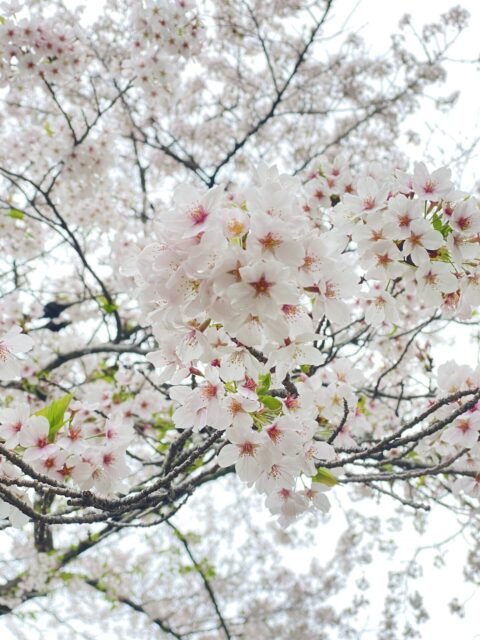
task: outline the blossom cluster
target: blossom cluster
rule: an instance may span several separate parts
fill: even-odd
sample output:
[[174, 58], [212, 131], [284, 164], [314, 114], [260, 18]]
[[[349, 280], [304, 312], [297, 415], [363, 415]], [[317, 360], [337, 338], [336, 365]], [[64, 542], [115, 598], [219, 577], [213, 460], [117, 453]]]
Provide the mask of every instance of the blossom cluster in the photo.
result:
[[[135, 443], [135, 428], [148, 432], [156, 418], [168, 408], [163, 398], [148, 388], [133, 393], [129, 389], [139, 387], [132, 372], [117, 371], [115, 384], [109, 384], [100, 379], [94, 379], [74, 401], [72, 393], [62, 396], [46, 405], [45, 401], [28, 395], [29, 403], [20, 401], [17, 395], [9, 395], [0, 410], [0, 443], [4, 450], [0, 455], [0, 477], [9, 487], [14, 497], [28, 507], [32, 506], [31, 484], [21, 484], [25, 477], [45, 479], [84, 491], [92, 489], [102, 495], [113, 495], [127, 486], [125, 481], [132, 470], [127, 462], [126, 451]], [[38, 366], [21, 357], [33, 348], [34, 340], [17, 326], [12, 326], [0, 339], [0, 379], [6, 382], [21, 378], [28, 390], [28, 377], [38, 372]], [[12, 503], [0, 500], [0, 518], [8, 518], [14, 526], [22, 526], [30, 519]], [[19, 458], [24, 466], [19, 468], [9, 454]], [[27, 477], [20, 469], [29, 471]]]
[[[401, 420], [390, 405], [379, 403], [368, 389], [400, 353], [403, 367], [393, 377], [415, 369], [415, 359], [402, 353], [414, 318], [430, 317], [440, 310], [446, 316], [469, 318], [478, 304], [480, 215], [476, 200], [455, 189], [446, 168], [429, 173], [424, 163], [417, 163], [411, 175], [397, 169], [392, 175], [372, 164], [364, 175], [354, 175], [342, 157], [332, 161], [322, 158], [306, 183], [263, 166], [258, 169], [255, 183], [229, 192], [220, 187], [202, 191], [184, 185], [176, 189], [173, 207], [153, 224], [156, 240], [143, 247], [136, 259], [130, 242], [130, 264], [123, 269], [127, 279], [134, 274], [143, 325], [150, 326], [159, 347], [146, 358], [156, 368], [155, 382], [168, 388], [173, 424], [177, 429], [218, 430], [224, 435], [216, 460], [221, 467], [234, 467], [240, 479], [265, 495], [267, 505], [285, 525], [310, 509], [327, 510], [329, 502], [323, 491], [337, 482], [343, 454], [361, 449], [363, 442], [401, 428]], [[124, 453], [134, 438], [134, 419], [149, 423], [167, 403], [153, 386], [113, 400], [114, 387], [105, 390], [99, 382], [89, 385], [66, 412], [62, 424], [54, 425], [25, 405], [8, 407], [1, 423], [3, 445], [21, 457], [35, 472], [109, 494], [119, 489], [129, 472]], [[411, 454], [430, 464], [468, 448], [468, 464], [477, 465], [478, 416], [475, 408], [415, 447]], [[16, 353], [28, 351], [33, 341], [16, 327], [3, 337], [0, 374], [8, 380], [20, 374]], [[458, 389], [475, 387], [476, 374], [469, 371]], [[358, 360], [355, 356], [355, 344], [368, 334]], [[441, 368], [438, 385], [441, 394], [448, 392]], [[14, 473], [6, 461], [4, 473]]]
[[[33, 477], [37, 474], [61, 483], [70, 482], [83, 490], [95, 489], [99, 493], [104, 495], [120, 489], [129, 471], [125, 456], [126, 447], [131, 444], [133, 433], [133, 420], [126, 418], [122, 412], [113, 413], [106, 421], [98, 412], [99, 406], [80, 402], [72, 402], [66, 411], [60, 412], [61, 420], [56, 428], [48, 412], [39, 411], [32, 415], [30, 404], [19, 403], [0, 410], [0, 435], [5, 449], [18, 455], [33, 470]], [[0, 517], [8, 517], [13, 525], [22, 525], [29, 519], [17, 507], [3, 501], [0, 505]], [[0, 455], [0, 476], [8, 481], [20, 478], [23, 474], [18, 467]], [[20, 482], [14, 493], [24, 504], [30, 505], [29, 489], [23, 489]], [[67, 395], [65, 405], [71, 399]]]
[[191, 54], [198, 50], [197, 39], [199, 25], [195, 3], [183, 0], [148, 0], [136, 3], [132, 10], [132, 35], [135, 40], [136, 49], [142, 49], [142, 44], [147, 42], [158, 50], [160, 49], [171, 54]]
[[[435, 463], [445, 459], [456, 459], [452, 466], [458, 473], [457, 479], [448, 479], [449, 485], [455, 494], [462, 492], [474, 498], [480, 498], [480, 401], [469, 410], [458, 417], [440, 432], [422, 440], [416, 448], [416, 452], [422, 459]], [[480, 365], [474, 369], [466, 365], [461, 365], [452, 360], [440, 365], [437, 378], [439, 393], [443, 395], [448, 395], [480, 387]], [[436, 412], [436, 418], [440, 419], [448, 414], [448, 410], [444, 408]], [[462, 406], [462, 399], [456, 402], [457, 407]]]
[[[441, 310], [467, 318], [478, 301], [480, 212], [476, 200], [454, 189], [447, 168], [429, 172], [423, 163], [417, 163], [411, 175], [397, 169], [391, 176], [376, 164], [355, 178], [342, 158], [331, 162], [323, 159], [304, 187], [299, 179], [279, 174], [275, 169], [259, 168], [256, 184], [231, 195], [218, 186], [203, 193], [187, 186], [176, 189], [173, 211], [166, 213], [156, 226], [157, 241], [144, 248], [138, 259], [138, 293], [146, 323], [151, 325], [160, 348], [147, 357], [157, 367], [159, 380], [174, 383], [169, 396], [179, 404], [173, 416], [177, 428], [224, 429], [227, 442], [218, 457], [219, 465], [235, 465], [240, 478], [267, 495], [267, 504], [287, 522], [306, 508], [304, 478], [315, 477], [316, 468], [335, 458], [337, 450], [357, 446], [349, 432], [364, 433], [366, 418], [358, 409], [362, 379], [348, 360], [337, 360], [329, 367], [329, 357], [318, 347], [327, 330], [339, 331], [353, 321], [376, 330], [380, 337], [407, 325], [411, 318]], [[191, 375], [197, 379], [194, 388], [179, 383]], [[341, 417], [348, 408], [349, 420]]]
[[[79, 36], [72, 27], [65, 25], [58, 19], [40, 19], [33, 17], [23, 17], [19, 18], [17, 12], [13, 14], [3, 18], [0, 24], [0, 77], [3, 85], [15, 81], [20, 82], [27, 78], [29, 82], [36, 78], [39, 82], [43, 79], [49, 82], [63, 82], [68, 80], [79, 73], [83, 68], [85, 56], [84, 48]], [[18, 4], [17, 10], [20, 14], [23, 8], [23, 4]]]
[[[132, 56], [124, 62], [123, 69], [129, 76], [134, 78], [135, 85], [143, 89], [146, 98], [155, 99], [174, 90], [177, 78], [179, 64], [199, 52], [201, 41], [199, 31], [200, 23], [196, 15], [195, 4], [188, 2], [179, 2], [168, 0], [148, 0], [144, 2], [138, 2], [132, 7], [130, 19], [131, 24]], [[171, 63], [175, 59], [175, 66]]]
[[469, 318], [474, 307], [479, 304], [479, 251], [480, 213], [476, 199], [454, 188], [450, 170], [443, 168], [429, 173], [424, 163], [416, 163], [413, 175], [397, 170], [389, 177], [379, 166], [372, 166], [370, 172], [358, 178], [353, 189], [349, 171], [333, 167], [333, 174], [321, 172], [313, 176], [307, 187], [310, 194], [309, 207], [312, 200], [329, 198], [339, 203], [333, 210], [331, 223], [353, 241], [365, 285], [363, 300], [366, 321], [376, 326], [385, 320], [391, 323], [398, 323], [402, 314], [438, 308], [462, 318]]

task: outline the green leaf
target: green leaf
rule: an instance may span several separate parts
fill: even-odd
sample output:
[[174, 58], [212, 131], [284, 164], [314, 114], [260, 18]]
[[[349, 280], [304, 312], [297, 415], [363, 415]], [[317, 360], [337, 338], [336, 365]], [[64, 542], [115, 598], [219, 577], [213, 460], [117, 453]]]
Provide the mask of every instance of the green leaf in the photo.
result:
[[184, 533], [177, 529], [175, 529], [174, 532], [175, 537], [179, 540], [188, 542], [190, 544], [199, 544], [202, 539], [201, 535], [193, 531], [187, 531]]
[[260, 395], [259, 400], [264, 406], [273, 411], [281, 410], [282, 406], [282, 402], [277, 398], [267, 395]]
[[392, 464], [388, 463], [387, 463], [380, 465], [380, 470], [387, 473], [393, 473], [395, 470]]
[[134, 397], [136, 395], [132, 392], [130, 392], [123, 389], [120, 390], [112, 395], [112, 402], [115, 404], [120, 404]]
[[451, 263], [451, 259], [447, 247], [442, 247], [436, 251], [436, 256], [431, 260], [436, 261], [440, 261], [448, 263]]
[[367, 400], [366, 396], [362, 395], [360, 395], [358, 396], [357, 407], [362, 413], [364, 409], [367, 401]]
[[153, 426], [165, 432], [175, 428], [173, 421], [169, 421], [164, 419], [160, 417], [156, 417]]
[[318, 472], [312, 478], [312, 482], [316, 482], [332, 487], [339, 483], [335, 475], [325, 468], [321, 467], [316, 471]]
[[61, 572], [59, 575], [60, 578], [63, 582], [68, 584], [75, 576], [75, 574], [70, 572]]
[[99, 296], [98, 299], [102, 308], [107, 314], [112, 313], [113, 313], [118, 310], [118, 306], [111, 302], [104, 296]]
[[207, 557], [203, 557], [198, 564], [199, 567], [207, 579], [211, 579], [216, 577], [217, 573], [215, 568], [213, 564], [211, 563]]
[[67, 409], [70, 403], [73, 398], [73, 394], [68, 394], [54, 401], [46, 407], [36, 412], [35, 415], [46, 417], [50, 426], [48, 437], [51, 443], [54, 439], [56, 434], [63, 425], [65, 421], [64, 417]]
[[54, 132], [50, 126], [48, 122], [45, 122], [43, 126], [44, 129], [48, 136], [50, 137], [54, 135]]
[[205, 462], [203, 458], [199, 458], [190, 465], [187, 469], [187, 473], [192, 473], [203, 466]]
[[256, 390], [257, 394], [257, 395], [261, 396], [266, 394], [268, 391], [270, 387], [271, 383], [271, 374], [269, 371], [267, 374], [259, 376], [259, 384]]
[[393, 324], [393, 327], [391, 331], [388, 335], [388, 337], [393, 337], [396, 333], [399, 328], [399, 326], [395, 324]]
[[433, 217], [432, 218], [432, 225], [435, 230], [441, 232], [442, 226], [443, 228], [443, 223], [440, 217], [437, 213], [434, 213]]
[[178, 571], [180, 575], [183, 575], [191, 573], [195, 570], [195, 567], [191, 565], [181, 565], [178, 567]]
[[92, 380], [103, 380], [111, 384], [115, 384], [115, 376], [118, 370], [118, 365], [108, 366], [105, 360], [101, 360], [99, 364], [98, 370], [93, 371], [91, 375]]
[[22, 219], [25, 217], [25, 214], [21, 211], [15, 208], [11, 208], [7, 214], [8, 216], [12, 218], [21, 220]]
[[434, 213], [432, 219], [432, 225], [435, 230], [440, 232], [445, 239], [453, 231], [448, 222], [444, 223], [440, 216], [436, 213]]

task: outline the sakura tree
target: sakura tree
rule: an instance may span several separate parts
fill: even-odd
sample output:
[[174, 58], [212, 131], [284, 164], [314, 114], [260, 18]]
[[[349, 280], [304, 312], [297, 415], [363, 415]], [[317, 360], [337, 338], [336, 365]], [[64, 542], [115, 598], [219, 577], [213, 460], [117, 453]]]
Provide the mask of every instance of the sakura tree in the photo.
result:
[[[320, 519], [330, 509], [331, 495], [354, 494], [366, 499], [385, 494], [405, 508], [421, 512], [440, 501], [469, 515], [480, 492], [480, 370], [455, 361], [435, 363], [435, 351], [452, 325], [475, 328], [480, 302], [480, 211], [476, 197], [459, 189], [450, 169], [430, 166], [423, 158], [407, 160], [395, 144], [406, 116], [414, 112], [428, 87], [443, 82], [449, 49], [467, 24], [467, 12], [456, 7], [418, 34], [407, 16], [387, 55], [374, 58], [358, 35], [333, 30], [334, 0], [224, 3], [156, 0], [106, 0], [93, 11], [54, 0], [43, 3], [3, 2], [0, 32], [3, 123], [0, 155], [2, 236], [0, 324], [0, 518], [14, 551], [0, 591], [0, 613], [8, 614], [26, 601], [55, 590], [62, 581], [112, 595], [117, 567], [130, 564], [124, 550], [132, 536], [151, 553], [163, 551], [152, 531], [172, 532], [202, 580], [204, 601], [180, 618], [170, 602], [146, 608], [144, 591], [129, 574], [114, 599], [153, 620], [163, 636], [213, 638], [266, 633], [249, 620], [228, 622], [211, 587], [208, 565], [194, 557], [189, 540], [175, 525], [191, 495], [225, 488], [245, 501], [249, 492], [261, 496], [263, 508], [287, 529], [305, 517]], [[119, 545], [111, 570], [96, 578], [96, 563], [108, 563], [110, 544]], [[265, 603], [247, 607], [248, 593], [235, 603], [254, 617]], [[200, 620], [205, 605], [215, 620], [211, 629]], [[298, 633], [310, 634], [300, 614]], [[318, 575], [318, 590], [326, 590], [327, 580]], [[234, 585], [222, 589], [233, 599]]]

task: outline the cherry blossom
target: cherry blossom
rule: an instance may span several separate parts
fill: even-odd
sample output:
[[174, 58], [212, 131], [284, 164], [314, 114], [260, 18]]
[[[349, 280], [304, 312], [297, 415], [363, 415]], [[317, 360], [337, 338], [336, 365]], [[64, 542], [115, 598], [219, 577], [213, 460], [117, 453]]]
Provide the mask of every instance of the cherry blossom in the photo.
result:
[[20, 433], [20, 443], [26, 450], [23, 456], [26, 461], [32, 461], [41, 458], [45, 458], [57, 451], [55, 445], [49, 443], [49, 432], [50, 426], [48, 420], [43, 416], [31, 416], [26, 422]]
[[31, 350], [34, 344], [33, 339], [22, 332], [21, 326], [14, 326], [7, 331], [0, 339], [0, 380], [9, 380], [19, 376], [21, 371], [20, 363], [16, 356], [19, 354], [27, 352]]
[[435, 250], [440, 248], [443, 243], [443, 239], [440, 233], [434, 230], [426, 220], [414, 220], [409, 226], [409, 234], [406, 238], [403, 245], [403, 254], [410, 257], [417, 266], [429, 261], [429, 250]]
[[435, 263], [424, 263], [418, 269], [416, 273], [416, 277], [419, 289], [427, 305], [432, 306], [437, 306], [441, 304], [442, 300], [442, 295], [456, 291], [458, 287], [458, 282], [455, 276], [451, 271], [448, 265], [444, 263], [437, 262]]
[[470, 448], [477, 444], [480, 426], [480, 415], [479, 412], [459, 418], [443, 433], [442, 438], [447, 442], [454, 445]]
[[4, 409], [0, 411], [0, 437], [4, 439], [5, 445], [8, 449], [13, 449], [20, 444], [20, 435], [22, 430], [30, 416], [30, 406], [24, 403], [9, 409]]
[[222, 467], [227, 467], [235, 464], [236, 471], [240, 479], [249, 484], [253, 484], [257, 479], [261, 473], [262, 469], [257, 459], [259, 452], [261, 441], [259, 434], [244, 426], [233, 426], [228, 429], [227, 435], [229, 443], [223, 446], [218, 456], [217, 462]]
[[419, 197], [424, 200], [437, 201], [443, 199], [452, 189], [453, 185], [451, 181], [451, 171], [447, 168], [441, 168], [429, 173], [424, 162], [417, 162], [414, 167], [414, 171], [412, 183], [413, 188]]

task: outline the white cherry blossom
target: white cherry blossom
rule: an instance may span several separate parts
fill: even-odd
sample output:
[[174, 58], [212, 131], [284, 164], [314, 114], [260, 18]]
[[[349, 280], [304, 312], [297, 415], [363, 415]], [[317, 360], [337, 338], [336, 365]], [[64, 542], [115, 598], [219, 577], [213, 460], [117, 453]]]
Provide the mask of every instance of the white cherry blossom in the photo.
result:
[[33, 338], [23, 333], [19, 326], [12, 326], [4, 335], [0, 337], [0, 380], [9, 380], [18, 377], [21, 372], [21, 364], [16, 355], [30, 351], [34, 344]]

